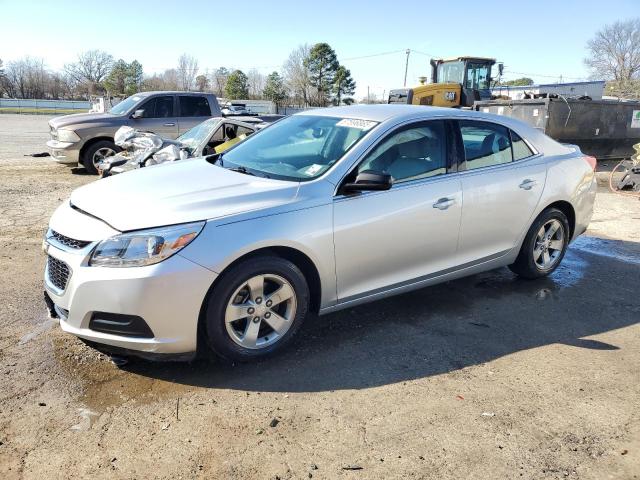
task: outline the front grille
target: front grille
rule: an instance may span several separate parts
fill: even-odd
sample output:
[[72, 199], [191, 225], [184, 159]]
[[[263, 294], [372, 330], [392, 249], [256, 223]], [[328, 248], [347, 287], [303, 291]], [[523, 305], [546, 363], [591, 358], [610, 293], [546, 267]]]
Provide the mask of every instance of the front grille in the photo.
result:
[[47, 261], [47, 266], [49, 282], [53, 285], [59, 290], [64, 291], [66, 287], [70, 274], [70, 270], [68, 266], [65, 262], [59, 260], [49, 255]]
[[52, 230], [51, 233], [51, 237], [59, 243], [71, 248], [76, 249], [80, 249], [85, 247], [91, 243], [90, 241], [86, 241], [78, 240], [70, 238]]

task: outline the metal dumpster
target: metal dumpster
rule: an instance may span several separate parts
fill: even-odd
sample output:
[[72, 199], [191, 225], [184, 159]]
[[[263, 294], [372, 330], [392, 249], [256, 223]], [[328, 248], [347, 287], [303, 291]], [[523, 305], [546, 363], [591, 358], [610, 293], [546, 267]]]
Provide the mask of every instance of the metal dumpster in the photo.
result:
[[475, 102], [473, 108], [478, 111], [504, 115], [519, 119], [541, 130], [549, 136], [560, 142], [578, 145], [584, 153], [594, 156], [600, 160], [629, 158], [634, 152], [633, 145], [640, 142], [640, 101], [594, 100], [584, 100], [560, 97], [519, 100], [489, 100]]

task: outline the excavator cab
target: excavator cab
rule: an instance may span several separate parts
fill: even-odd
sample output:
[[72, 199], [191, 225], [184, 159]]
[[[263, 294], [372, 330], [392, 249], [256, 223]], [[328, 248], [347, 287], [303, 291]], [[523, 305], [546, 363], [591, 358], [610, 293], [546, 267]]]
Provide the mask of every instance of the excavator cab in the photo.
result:
[[[423, 84], [413, 88], [398, 89], [390, 91], [388, 103], [399, 103], [448, 107], [471, 107], [476, 100], [491, 99], [492, 67], [496, 63], [495, 59], [479, 57], [457, 57], [450, 59], [432, 59], [430, 63], [432, 68], [430, 84]], [[500, 71], [503, 64], [499, 64]]]

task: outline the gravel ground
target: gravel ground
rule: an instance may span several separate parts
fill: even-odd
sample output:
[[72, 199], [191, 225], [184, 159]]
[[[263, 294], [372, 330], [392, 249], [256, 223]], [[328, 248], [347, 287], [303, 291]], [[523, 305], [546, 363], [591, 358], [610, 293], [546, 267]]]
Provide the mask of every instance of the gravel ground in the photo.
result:
[[273, 360], [255, 365], [230, 366], [209, 360], [186, 364], [133, 361], [121, 367], [64, 333], [45, 314], [42, 299], [42, 235], [51, 212], [76, 187], [96, 179], [46, 159], [23, 156], [45, 150], [48, 117], [0, 115], [0, 270], [5, 274], [0, 286], [0, 474], [0, 478], [190, 478], [267, 479], [512, 478], [628, 479], [640, 477], [640, 304], [638, 294], [640, 274], [640, 200], [600, 191], [590, 231], [572, 245], [562, 265], [550, 278], [523, 282], [503, 268], [309, 321], [294, 347]]

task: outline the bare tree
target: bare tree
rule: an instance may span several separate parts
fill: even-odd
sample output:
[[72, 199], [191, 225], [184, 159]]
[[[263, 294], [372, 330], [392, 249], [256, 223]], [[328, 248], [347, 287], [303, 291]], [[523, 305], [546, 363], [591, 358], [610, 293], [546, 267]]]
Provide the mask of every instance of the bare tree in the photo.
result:
[[143, 79], [142, 84], [142, 90], [145, 91], [178, 90], [178, 72], [174, 69], [169, 69], [160, 74], [154, 74]]
[[100, 50], [89, 50], [78, 55], [78, 60], [74, 63], [65, 65], [65, 70], [69, 76], [73, 78], [78, 84], [85, 83], [89, 94], [94, 93], [101, 88], [101, 83], [110, 71], [114, 61], [112, 55]]
[[306, 106], [308, 105], [314, 93], [310, 83], [310, 75], [306, 60], [309, 58], [310, 48], [308, 44], [303, 44], [292, 51], [283, 66], [283, 72], [287, 88], [290, 90], [292, 97], [298, 99], [298, 102]]
[[257, 70], [258, 69], [253, 68], [247, 72], [248, 83], [249, 89], [249, 97], [257, 99], [262, 98], [262, 93], [264, 89], [266, 82], [266, 77]]
[[224, 97], [226, 85], [228, 78], [230, 74], [230, 70], [225, 67], [220, 67], [214, 71], [212, 75], [212, 83], [214, 90], [215, 94], [219, 97]]
[[47, 94], [47, 85], [50, 74], [45, 68], [43, 59], [30, 57], [29, 56], [14, 61], [8, 62], [4, 75], [1, 81], [2, 90], [7, 96], [15, 98], [44, 98]]
[[178, 78], [178, 86], [180, 90], [189, 91], [193, 87], [198, 71], [198, 62], [196, 58], [185, 53], [179, 57], [177, 70]]
[[593, 76], [609, 80], [606, 93], [623, 97], [636, 97], [640, 91], [640, 17], [607, 25], [599, 31], [595, 35], [586, 45], [590, 55], [583, 61], [591, 69]]

